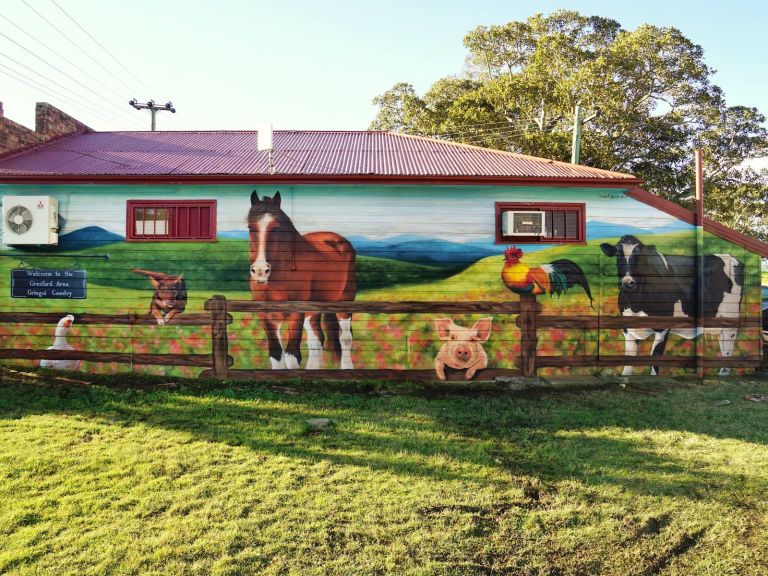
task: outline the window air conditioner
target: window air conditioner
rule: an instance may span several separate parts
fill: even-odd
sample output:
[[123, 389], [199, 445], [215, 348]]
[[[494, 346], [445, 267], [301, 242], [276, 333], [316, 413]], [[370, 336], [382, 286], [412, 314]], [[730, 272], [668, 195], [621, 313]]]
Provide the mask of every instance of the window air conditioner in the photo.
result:
[[502, 235], [507, 236], [540, 236], [545, 235], [545, 213], [540, 211], [504, 211], [502, 214]]

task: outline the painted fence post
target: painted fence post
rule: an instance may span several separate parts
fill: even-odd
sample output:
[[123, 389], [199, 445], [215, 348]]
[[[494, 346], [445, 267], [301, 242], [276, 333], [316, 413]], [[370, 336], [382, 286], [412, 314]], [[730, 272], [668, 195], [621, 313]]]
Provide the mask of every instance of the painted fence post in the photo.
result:
[[538, 313], [538, 308], [536, 296], [531, 294], [520, 294], [520, 301], [521, 308], [518, 320], [518, 325], [520, 329], [521, 348], [520, 367], [523, 376], [528, 377], [532, 377], [536, 376], [536, 366], [537, 344], [538, 338], [537, 334], [536, 317]]
[[222, 295], [214, 295], [208, 302], [211, 315], [212, 360], [213, 362], [213, 374], [216, 379], [226, 379], [228, 376], [228, 346], [227, 323], [227, 305], [226, 298]]

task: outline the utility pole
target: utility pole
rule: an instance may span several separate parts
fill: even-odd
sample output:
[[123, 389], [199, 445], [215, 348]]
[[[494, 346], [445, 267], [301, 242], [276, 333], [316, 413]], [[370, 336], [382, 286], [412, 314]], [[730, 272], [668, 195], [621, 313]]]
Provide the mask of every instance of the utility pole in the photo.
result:
[[145, 103], [140, 103], [134, 98], [129, 101], [129, 105], [138, 110], [147, 109], [151, 111], [151, 131], [156, 131], [156, 115], [158, 111], [169, 111], [175, 114], [176, 110], [173, 106], [171, 101], [169, 101], [163, 105], [157, 105], [153, 99]]
[[581, 133], [582, 129], [581, 106], [577, 104], [575, 108], [574, 125], [573, 130], [572, 147], [571, 164], [579, 164]]
[[704, 193], [702, 149], [695, 149], [695, 185], [696, 207], [695, 233], [696, 243], [696, 323], [698, 336], [696, 340], [696, 366], [698, 378], [704, 378], [703, 358], [704, 352], [704, 286], [705, 281], [704, 260], [704, 217], [703, 213]]

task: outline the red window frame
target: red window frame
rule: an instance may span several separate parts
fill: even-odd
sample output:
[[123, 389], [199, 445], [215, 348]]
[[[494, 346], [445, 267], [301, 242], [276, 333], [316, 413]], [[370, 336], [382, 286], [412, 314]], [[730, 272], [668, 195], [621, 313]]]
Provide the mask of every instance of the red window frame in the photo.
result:
[[[496, 244], [558, 244], [565, 243], [582, 244], [586, 243], [586, 203], [521, 202], [497, 202], [495, 206], [495, 232]], [[502, 234], [502, 212], [514, 210], [527, 211], [536, 211], [549, 212], [551, 221], [562, 216], [562, 225], [565, 229], [562, 236], [506, 236]], [[568, 219], [565, 213], [576, 214], [576, 222], [572, 226], [568, 225]]]
[[[126, 229], [126, 239], [130, 241], [159, 242], [169, 241], [178, 242], [187, 242], [216, 241], [216, 226], [217, 200], [127, 200]], [[152, 233], [137, 232], [137, 222], [151, 222], [155, 222], [153, 228], [157, 229], [157, 222], [166, 222], [166, 230], [162, 233], [150, 232]], [[157, 210], [167, 209], [167, 217], [157, 221]], [[136, 218], [140, 215], [146, 217], [148, 211], [153, 213], [154, 219]]]

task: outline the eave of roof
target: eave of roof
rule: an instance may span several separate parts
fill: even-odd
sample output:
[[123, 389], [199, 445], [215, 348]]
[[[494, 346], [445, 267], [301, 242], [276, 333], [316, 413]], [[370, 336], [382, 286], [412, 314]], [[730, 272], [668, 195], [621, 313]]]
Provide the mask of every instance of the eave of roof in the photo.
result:
[[[715, 221], [705, 217], [703, 225], [705, 231], [742, 247], [763, 257], [768, 257], [768, 244], [755, 238], [732, 229]], [[678, 218], [690, 224], [696, 224], [696, 213], [638, 187], [634, 187], [627, 191], [627, 195]]]

